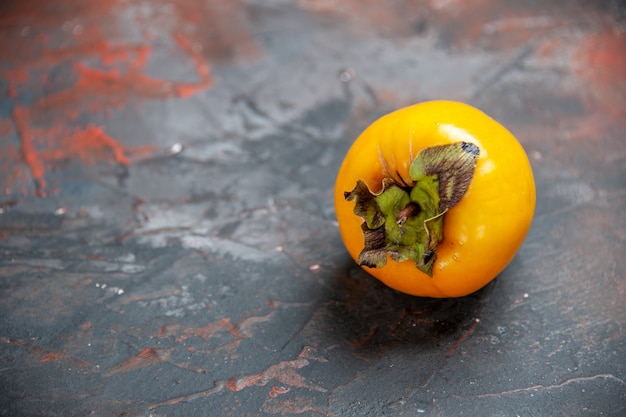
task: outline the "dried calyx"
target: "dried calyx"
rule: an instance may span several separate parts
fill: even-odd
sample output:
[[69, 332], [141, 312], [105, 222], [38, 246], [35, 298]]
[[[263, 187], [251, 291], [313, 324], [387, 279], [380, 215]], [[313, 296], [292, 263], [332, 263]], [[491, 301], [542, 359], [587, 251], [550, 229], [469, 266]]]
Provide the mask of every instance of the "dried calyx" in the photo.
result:
[[375, 268], [383, 267], [387, 262], [387, 254], [393, 261], [400, 262], [413, 260], [421, 271], [431, 276], [436, 257], [437, 246], [443, 239], [444, 214], [458, 203], [465, 194], [473, 177], [476, 164], [480, 151], [476, 145], [465, 141], [423, 149], [412, 162], [409, 171], [411, 183], [398, 184], [393, 178], [382, 179], [382, 190], [378, 193], [372, 193], [364, 180], [358, 180], [354, 189], [344, 193], [346, 200], [355, 202], [354, 213], [363, 218], [364, 247], [358, 258], [359, 265]]

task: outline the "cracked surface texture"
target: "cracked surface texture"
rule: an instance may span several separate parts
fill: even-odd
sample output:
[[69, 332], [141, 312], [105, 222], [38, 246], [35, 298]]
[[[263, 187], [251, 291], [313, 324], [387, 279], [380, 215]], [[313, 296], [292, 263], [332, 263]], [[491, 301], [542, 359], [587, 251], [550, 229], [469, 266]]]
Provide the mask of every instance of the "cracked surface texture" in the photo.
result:
[[[626, 216], [626, 122], [626, 9], [620, 1], [441, 1], [176, 0], [30, 1], [0, 3], [0, 360], [0, 416], [482, 416], [623, 416], [626, 412]], [[508, 268], [482, 291], [460, 299], [431, 300], [401, 295], [381, 285], [352, 262], [339, 239], [332, 199], [335, 175], [346, 151], [359, 132], [380, 115], [415, 102], [436, 98], [460, 100], [477, 106], [512, 130], [529, 153], [537, 181], [537, 213], [526, 243]]]

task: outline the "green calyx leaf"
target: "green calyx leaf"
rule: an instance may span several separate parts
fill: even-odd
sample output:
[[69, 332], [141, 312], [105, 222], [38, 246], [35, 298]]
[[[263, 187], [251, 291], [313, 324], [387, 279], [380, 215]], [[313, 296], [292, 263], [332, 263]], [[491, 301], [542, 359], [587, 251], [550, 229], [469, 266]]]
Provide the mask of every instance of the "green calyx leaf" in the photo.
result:
[[382, 190], [378, 193], [372, 193], [364, 181], [358, 180], [353, 190], [344, 194], [347, 201], [355, 201], [354, 213], [363, 218], [364, 247], [358, 258], [359, 265], [375, 268], [386, 266], [388, 256], [397, 263], [413, 259], [418, 269], [430, 276], [436, 259], [437, 246], [443, 239], [443, 225], [445, 213], [459, 202], [465, 194], [473, 177], [479, 149], [476, 145], [466, 142], [458, 142], [452, 144], [432, 147], [422, 150], [412, 162], [409, 171], [412, 184], [397, 184], [392, 178], [385, 178], [382, 182]]

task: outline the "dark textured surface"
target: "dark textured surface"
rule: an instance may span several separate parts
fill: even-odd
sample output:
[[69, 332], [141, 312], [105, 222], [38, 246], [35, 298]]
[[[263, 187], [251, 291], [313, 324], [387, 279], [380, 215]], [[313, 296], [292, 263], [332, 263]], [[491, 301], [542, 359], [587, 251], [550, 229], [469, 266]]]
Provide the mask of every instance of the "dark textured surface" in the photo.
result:
[[[626, 24], [624, 3], [617, 1], [325, 1], [147, 1], [6, 1], [0, 3], [0, 330], [0, 416], [273, 416], [620, 416], [626, 414], [626, 306], [626, 145]], [[495, 281], [477, 293], [461, 299], [435, 300], [405, 296], [382, 286], [351, 262], [340, 241], [332, 205], [334, 178], [344, 153], [359, 132], [381, 114], [412, 103], [435, 98], [457, 99], [478, 106], [510, 128], [526, 148], [536, 173], [538, 207], [531, 233], [515, 260]]]

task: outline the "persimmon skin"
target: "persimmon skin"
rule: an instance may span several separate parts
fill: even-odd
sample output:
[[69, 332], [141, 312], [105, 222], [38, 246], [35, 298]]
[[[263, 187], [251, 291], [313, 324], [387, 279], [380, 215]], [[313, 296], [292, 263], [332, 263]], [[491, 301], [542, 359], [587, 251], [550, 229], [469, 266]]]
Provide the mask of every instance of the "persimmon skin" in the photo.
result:
[[534, 177], [527, 155], [519, 142], [506, 128], [481, 111], [469, 105], [451, 101], [428, 101], [398, 110], [380, 118], [363, 131], [350, 148], [338, 172], [334, 194], [336, 214], [342, 239], [351, 257], [356, 261], [365, 244], [361, 226], [363, 219], [354, 213], [354, 202], [346, 201], [344, 193], [353, 189], [358, 179], [363, 179], [372, 192], [380, 191], [383, 178], [392, 178], [399, 184], [410, 183], [409, 168], [412, 161], [423, 148], [463, 141], [475, 144], [480, 151], [471, 183], [461, 201], [444, 215], [443, 240], [437, 248], [437, 256], [432, 277], [420, 271], [413, 261], [396, 262], [388, 257], [386, 265], [380, 268], [362, 267], [388, 286], [404, 293], [419, 296], [441, 298], [465, 296], [479, 290], [496, 277], [511, 261], [521, 246], [531, 226], [536, 200]]

